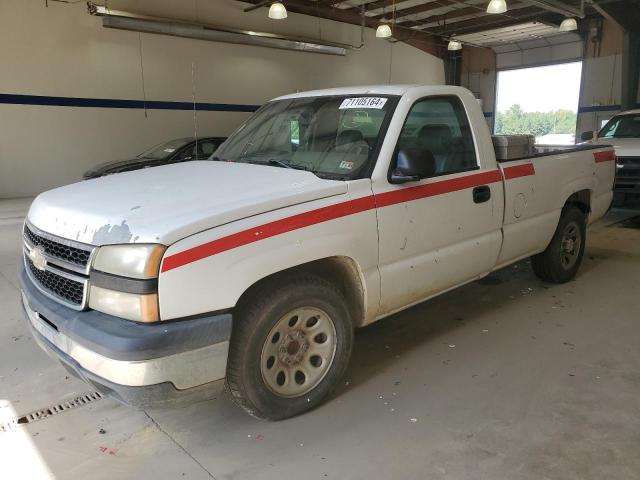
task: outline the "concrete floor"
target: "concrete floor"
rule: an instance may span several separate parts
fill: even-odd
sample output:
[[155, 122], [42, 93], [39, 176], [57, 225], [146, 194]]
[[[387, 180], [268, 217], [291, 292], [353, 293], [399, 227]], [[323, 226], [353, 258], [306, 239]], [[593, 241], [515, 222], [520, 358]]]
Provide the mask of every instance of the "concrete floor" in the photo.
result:
[[[246, 416], [225, 397], [175, 410], [136, 411], [107, 398], [0, 434], [0, 478], [115, 479], [266, 479], [287, 478], [388, 479], [617, 479], [640, 479], [640, 318], [636, 295], [640, 295], [640, 224], [628, 229], [618, 222], [639, 212], [617, 211], [591, 229], [585, 261], [576, 281], [563, 285], [545, 285], [534, 277], [526, 261], [358, 332], [348, 380], [323, 407], [300, 417], [277, 423], [262, 422]], [[21, 315], [14, 271], [20, 250], [20, 222], [28, 201], [0, 202], [0, 422], [71, 398], [90, 389], [41, 352], [29, 335]]]

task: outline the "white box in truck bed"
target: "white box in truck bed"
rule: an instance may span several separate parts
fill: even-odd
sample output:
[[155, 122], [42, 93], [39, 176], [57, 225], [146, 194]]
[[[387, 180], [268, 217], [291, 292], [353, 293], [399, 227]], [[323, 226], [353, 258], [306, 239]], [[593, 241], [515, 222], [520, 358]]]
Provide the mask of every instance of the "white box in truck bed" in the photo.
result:
[[533, 155], [534, 152], [535, 136], [523, 134], [514, 135], [493, 135], [492, 140], [494, 147], [496, 158], [498, 161], [515, 159], [527, 157]]

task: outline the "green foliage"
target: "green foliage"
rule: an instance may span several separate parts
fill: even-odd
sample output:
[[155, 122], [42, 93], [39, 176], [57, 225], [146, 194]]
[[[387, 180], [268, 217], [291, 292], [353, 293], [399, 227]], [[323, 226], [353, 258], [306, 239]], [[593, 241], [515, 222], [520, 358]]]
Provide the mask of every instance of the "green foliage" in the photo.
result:
[[560, 110], [548, 112], [524, 112], [519, 104], [514, 104], [505, 112], [497, 112], [495, 120], [495, 133], [504, 135], [507, 134], [531, 134], [537, 137], [551, 133], [571, 134], [575, 133], [577, 117], [577, 113], [567, 110]]
[[300, 136], [300, 126], [298, 120], [291, 120], [290, 122], [291, 134], [291, 141], [292, 143], [299, 144]]

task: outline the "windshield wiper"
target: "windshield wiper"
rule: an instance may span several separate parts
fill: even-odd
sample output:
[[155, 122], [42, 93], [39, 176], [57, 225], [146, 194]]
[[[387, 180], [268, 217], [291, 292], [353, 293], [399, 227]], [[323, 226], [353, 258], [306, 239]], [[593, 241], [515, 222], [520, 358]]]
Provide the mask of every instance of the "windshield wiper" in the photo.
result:
[[274, 159], [270, 159], [266, 162], [270, 165], [275, 166], [280, 166], [285, 168], [309, 171], [309, 168], [306, 167], [302, 165], [293, 164], [284, 162], [280, 160]]
[[[302, 165], [292, 164], [273, 158], [272, 158], [265, 161], [251, 160], [243, 162], [246, 163], [260, 165], [265, 165], [276, 166], [284, 168], [300, 170], [309, 171], [311, 170], [309, 168]], [[229, 161], [219, 156], [213, 156], [209, 158], [209, 160], [218, 161]]]

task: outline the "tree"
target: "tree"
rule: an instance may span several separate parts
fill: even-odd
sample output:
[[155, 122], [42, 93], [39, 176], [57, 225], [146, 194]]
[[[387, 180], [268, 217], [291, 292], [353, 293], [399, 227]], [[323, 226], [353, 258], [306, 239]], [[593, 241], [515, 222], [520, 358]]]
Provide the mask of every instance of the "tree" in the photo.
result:
[[517, 104], [512, 104], [506, 112], [497, 112], [495, 120], [495, 133], [508, 135], [515, 134], [531, 134], [537, 137], [551, 133], [574, 134], [576, 129], [577, 113], [567, 110], [560, 110], [548, 112], [524, 112], [521, 106]]

